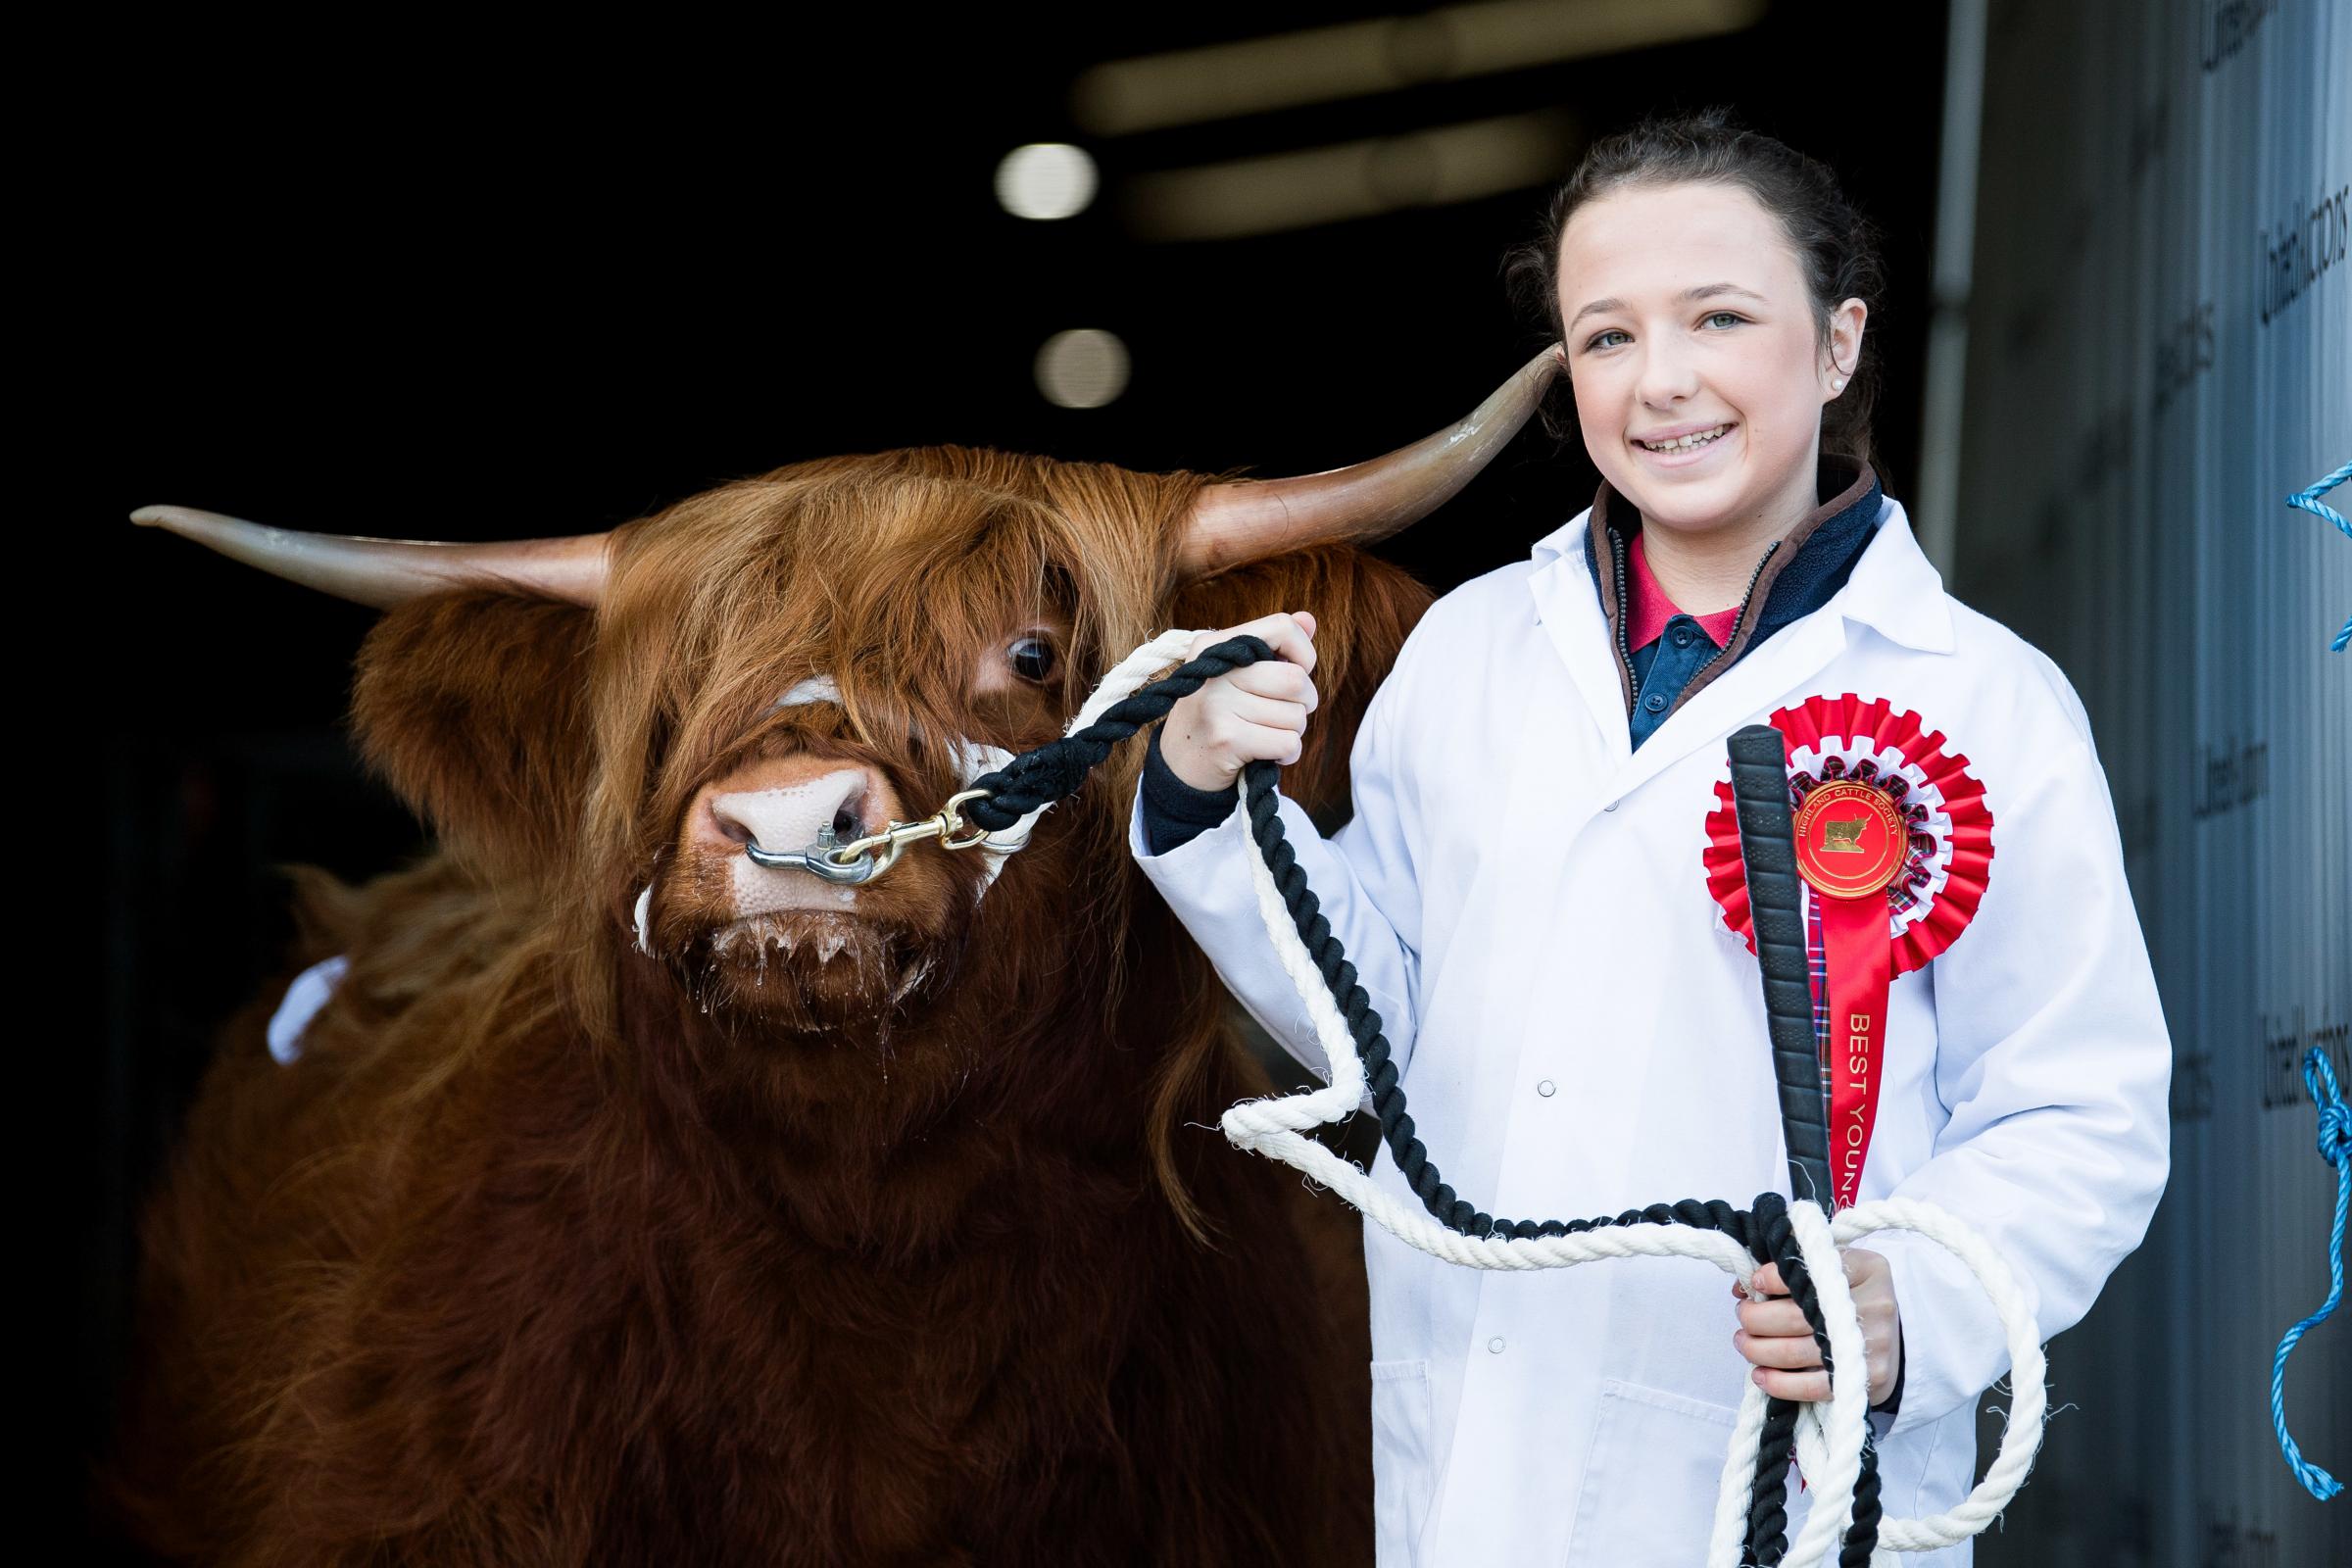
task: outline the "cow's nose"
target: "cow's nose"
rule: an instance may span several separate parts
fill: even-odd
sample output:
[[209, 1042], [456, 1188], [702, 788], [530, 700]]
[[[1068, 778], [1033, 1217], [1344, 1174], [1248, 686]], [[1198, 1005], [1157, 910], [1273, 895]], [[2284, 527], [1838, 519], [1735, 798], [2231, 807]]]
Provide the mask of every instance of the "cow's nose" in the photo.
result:
[[868, 808], [881, 793], [865, 768], [831, 760], [813, 767], [781, 763], [767, 770], [765, 778], [729, 780], [738, 787], [716, 787], [706, 795], [706, 809], [697, 813], [697, 833], [727, 854], [755, 845], [764, 851], [781, 854], [807, 850], [828, 835], [833, 843], [847, 843], [880, 827], [879, 821], [869, 823]]

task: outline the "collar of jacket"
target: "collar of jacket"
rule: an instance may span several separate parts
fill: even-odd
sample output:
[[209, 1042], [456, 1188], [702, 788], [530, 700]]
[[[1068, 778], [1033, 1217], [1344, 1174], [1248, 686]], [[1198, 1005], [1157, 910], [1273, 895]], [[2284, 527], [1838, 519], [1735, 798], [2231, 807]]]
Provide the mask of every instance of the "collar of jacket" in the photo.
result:
[[[1874, 469], [1852, 457], [1825, 453], [1819, 460], [1816, 494], [1828, 496], [1760, 558], [1729, 645], [1691, 677], [1676, 698], [1677, 709], [1733, 665], [1756, 643], [1822, 606], [1842, 587], [1873, 537], [1886, 506]], [[1573, 547], [1581, 530], [1583, 553], [1602, 609], [1626, 711], [1631, 712], [1635, 695], [1629, 649], [1625, 645], [1622, 566], [1630, 539], [1642, 526], [1639, 512], [1604, 480], [1589, 513], [1535, 545], [1532, 555], [1539, 564]], [[1886, 602], [1886, 595], [1850, 595], [1847, 612], [1901, 643], [1936, 652], [1949, 651], [1949, 617], [1942, 613], [1939, 578], [1928, 603], [1905, 606]]]

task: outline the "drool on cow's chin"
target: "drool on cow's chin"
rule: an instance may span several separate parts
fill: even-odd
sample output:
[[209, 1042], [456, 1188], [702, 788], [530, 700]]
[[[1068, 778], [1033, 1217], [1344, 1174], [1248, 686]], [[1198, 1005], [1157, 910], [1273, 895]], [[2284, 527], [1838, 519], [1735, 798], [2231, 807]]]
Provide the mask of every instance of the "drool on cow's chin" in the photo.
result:
[[643, 900], [642, 939], [669, 966], [703, 1010], [712, 1015], [793, 1029], [854, 1032], [924, 1006], [937, 983], [955, 968], [956, 933], [967, 929], [973, 895], [944, 866], [910, 858], [892, 869], [887, 886], [836, 887], [802, 874], [747, 899], [730, 865], [687, 858], [675, 876]]
[[710, 1010], [803, 1029], [847, 1030], [881, 1021], [905, 1004], [918, 1000], [932, 961], [904, 929], [848, 913], [773, 911], [733, 920], [694, 940], [687, 958], [697, 992]]

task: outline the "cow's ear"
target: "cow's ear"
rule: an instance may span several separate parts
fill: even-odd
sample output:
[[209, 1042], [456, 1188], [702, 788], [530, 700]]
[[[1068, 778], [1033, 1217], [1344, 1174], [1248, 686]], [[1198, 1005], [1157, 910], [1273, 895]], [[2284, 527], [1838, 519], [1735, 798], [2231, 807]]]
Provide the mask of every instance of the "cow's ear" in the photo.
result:
[[1432, 601], [1431, 591], [1401, 569], [1348, 546], [1327, 546], [1289, 553], [1193, 581], [1177, 593], [1171, 623], [1203, 630], [1233, 626], [1277, 612], [1305, 611], [1315, 617], [1317, 710], [1310, 718], [1302, 757], [1283, 772], [1282, 789], [1321, 820], [1348, 809], [1348, 763], [1357, 725], [1374, 691], [1387, 675], [1405, 637]]
[[359, 651], [352, 708], [352, 726], [363, 757], [431, 826], [446, 850], [496, 880], [538, 880], [570, 858], [590, 775], [592, 746], [587, 704], [594, 623], [589, 610], [492, 590], [433, 594], [387, 611]]

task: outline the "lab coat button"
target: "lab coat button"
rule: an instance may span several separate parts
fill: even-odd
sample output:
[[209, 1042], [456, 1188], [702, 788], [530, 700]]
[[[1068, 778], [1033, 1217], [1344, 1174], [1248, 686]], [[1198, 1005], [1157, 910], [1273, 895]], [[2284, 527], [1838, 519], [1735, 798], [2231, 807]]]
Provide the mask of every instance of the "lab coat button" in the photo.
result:
[[1603, 807], [1604, 811], [1612, 812], [1616, 810], [1620, 803], [1616, 802], [1612, 802]]
[[1555, 1086], [1553, 1082], [1547, 1079], [1539, 1082], [1537, 1086], [1537, 1092], [1541, 1097], [1549, 1098], [1555, 1094]]
[[1505, 1340], [1498, 1336], [1489, 1340], [1488, 1347], [1490, 1352], [1499, 1354], [1505, 1349]]

